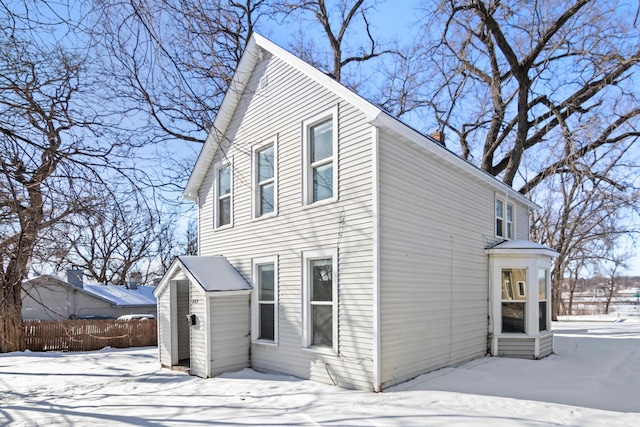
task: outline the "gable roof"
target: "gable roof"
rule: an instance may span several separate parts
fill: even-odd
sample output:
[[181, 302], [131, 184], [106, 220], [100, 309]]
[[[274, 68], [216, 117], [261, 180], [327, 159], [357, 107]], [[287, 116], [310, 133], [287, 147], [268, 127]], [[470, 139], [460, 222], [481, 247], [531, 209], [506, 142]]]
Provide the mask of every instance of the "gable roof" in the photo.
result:
[[247, 290], [253, 289], [242, 275], [234, 268], [224, 256], [219, 256], [211, 255], [209, 256], [180, 256], [176, 257], [154, 292], [156, 296], [160, 295], [173, 276], [180, 270], [184, 272], [191, 282], [195, 283], [206, 292], [217, 292]]
[[249, 40], [211, 129], [194, 167], [183, 193], [183, 198], [193, 201], [197, 200], [197, 193], [220, 145], [223, 141], [230, 122], [256, 65], [263, 55], [263, 51], [267, 51], [354, 106], [364, 114], [367, 122], [374, 126], [385, 128], [399, 134], [431, 152], [443, 160], [464, 170], [473, 176], [518, 200], [533, 209], [539, 208], [536, 204], [493, 176], [464, 159], [442, 145], [434, 139], [419, 132], [385, 111], [369, 102], [334, 79], [267, 39], [254, 32]]
[[75, 286], [54, 276], [47, 275], [43, 275], [26, 281], [36, 286], [43, 284], [52, 284], [80, 292], [86, 295], [106, 302], [118, 307], [131, 306], [135, 306], [156, 305], [157, 303], [153, 292], [156, 287], [148, 286], [138, 286], [137, 289], [129, 289], [123, 286], [92, 284], [83, 283], [82, 287]]

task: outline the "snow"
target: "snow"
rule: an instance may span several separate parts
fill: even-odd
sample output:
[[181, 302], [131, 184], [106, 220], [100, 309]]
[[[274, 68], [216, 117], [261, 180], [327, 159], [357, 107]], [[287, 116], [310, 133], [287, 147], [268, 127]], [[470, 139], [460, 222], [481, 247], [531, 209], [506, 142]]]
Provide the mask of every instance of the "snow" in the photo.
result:
[[614, 316], [591, 318], [568, 318], [555, 324], [555, 354], [539, 361], [488, 357], [474, 360], [459, 366], [435, 371], [380, 393], [348, 390], [282, 375], [264, 374], [248, 369], [210, 379], [202, 379], [174, 371], [159, 368], [156, 348], [114, 349], [83, 353], [12, 353], [0, 355], [0, 425], [21, 426], [75, 426], [98, 425], [121, 426], [232, 425], [415, 426], [436, 425], [459, 426], [605, 426], [623, 426], [640, 425], [640, 316]]
[[105, 299], [118, 306], [157, 305], [157, 300], [153, 293], [156, 287], [150, 286], [139, 286], [135, 289], [129, 289], [123, 286], [92, 284], [84, 283], [83, 290], [95, 296]]
[[177, 259], [183, 267], [200, 286], [206, 291], [224, 291], [243, 290], [252, 289], [243, 277], [229, 262], [224, 256], [179, 256]]

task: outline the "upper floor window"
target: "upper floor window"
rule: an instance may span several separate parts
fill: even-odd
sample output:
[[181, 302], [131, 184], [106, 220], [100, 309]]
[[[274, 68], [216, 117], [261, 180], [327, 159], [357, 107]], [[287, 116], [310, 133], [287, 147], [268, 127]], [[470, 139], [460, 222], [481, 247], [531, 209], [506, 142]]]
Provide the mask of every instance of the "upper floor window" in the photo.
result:
[[495, 233], [497, 237], [501, 237], [507, 239], [513, 239], [514, 223], [514, 207], [512, 204], [506, 203], [501, 199], [496, 198], [495, 203]]
[[215, 196], [216, 200], [215, 209], [215, 227], [221, 227], [232, 224], [232, 172], [231, 163], [226, 163], [216, 169], [216, 187]]
[[303, 199], [305, 204], [310, 204], [324, 200], [333, 200], [337, 198], [337, 121], [338, 111], [336, 106], [331, 110], [303, 122], [303, 152], [304, 160], [303, 183]]
[[254, 216], [259, 217], [265, 215], [276, 213], [277, 195], [277, 181], [276, 177], [277, 169], [277, 153], [276, 140], [265, 145], [261, 145], [254, 148], [254, 163], [255, 167], [254, 178]]
[[513, 239], [513, 205], [511, 204], [507, 204], [506, 207], [506, 224], [505, 222], [506, 230], [506, 235], [507, 239]]

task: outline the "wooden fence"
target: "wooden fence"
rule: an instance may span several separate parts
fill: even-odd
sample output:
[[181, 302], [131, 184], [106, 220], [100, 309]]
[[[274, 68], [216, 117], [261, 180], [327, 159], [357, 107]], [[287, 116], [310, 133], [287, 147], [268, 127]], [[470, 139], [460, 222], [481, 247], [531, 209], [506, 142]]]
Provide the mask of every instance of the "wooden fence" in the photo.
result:
[[153, 319], [121, 321], [115, 320], [84, 320], [41, 321], [37, 320], [24, 320], [24, 324], [26, 343], [26, 348], [32, 351], [88, 351], [101, 349], [108, 346], [118, 348], [149, 346], [157, 346], [157, 320]]

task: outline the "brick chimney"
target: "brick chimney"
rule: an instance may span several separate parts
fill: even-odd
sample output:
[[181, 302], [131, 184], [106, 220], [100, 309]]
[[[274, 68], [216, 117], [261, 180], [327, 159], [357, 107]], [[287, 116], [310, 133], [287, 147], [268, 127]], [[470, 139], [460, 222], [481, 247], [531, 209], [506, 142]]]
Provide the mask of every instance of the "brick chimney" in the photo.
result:
[[432, 132], [429, 136], [434, 139], [443, 146], [447, 147], [446, 146], [445, 141], [445, 137], [444, 133], [439, 130], [435, 130], [437, 131]]

